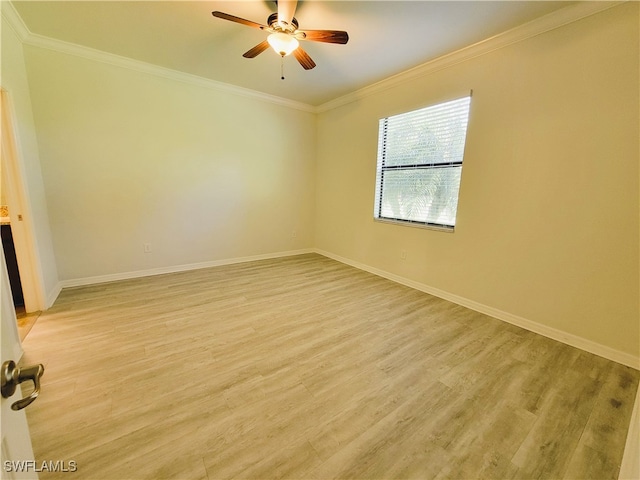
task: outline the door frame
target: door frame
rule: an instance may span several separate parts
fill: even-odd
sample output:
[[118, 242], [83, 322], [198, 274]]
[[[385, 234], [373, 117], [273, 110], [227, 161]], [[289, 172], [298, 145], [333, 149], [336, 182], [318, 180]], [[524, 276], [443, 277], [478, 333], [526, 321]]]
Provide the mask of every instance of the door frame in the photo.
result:
[[26, 312], [45, 310], [47, 306], [37, 254], [33, 223], [28, 193], [24, 179], [22, 158], [15, 129], [15, 117], [9, 92], [0, 86], [0, 106], [1, 114], [0, 125], [1, 137], [0, 141], [1, 147], [1, 174], [4, 178], [5, 195], [9, 208], [10, 220], [23, 292]]

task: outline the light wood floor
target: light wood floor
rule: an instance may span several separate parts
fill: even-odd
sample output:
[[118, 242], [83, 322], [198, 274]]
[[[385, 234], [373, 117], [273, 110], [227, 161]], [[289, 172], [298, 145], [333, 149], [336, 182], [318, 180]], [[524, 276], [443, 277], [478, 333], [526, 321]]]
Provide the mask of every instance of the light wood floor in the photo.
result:
[[[40, 317], [25, 341], [26, 363], [41, 362], [46, 366], [41, 396], [27, 411], [37, 460], [76, 460], [79, 471], [72, 478], [91, 479], [358, 478], [493, 479], [617, 478], [640, 372], [317, 255], [305, 255], [63, 290], [55, 305]], [[71, 478], [70, 474], [44, 474], [40, 478]]]

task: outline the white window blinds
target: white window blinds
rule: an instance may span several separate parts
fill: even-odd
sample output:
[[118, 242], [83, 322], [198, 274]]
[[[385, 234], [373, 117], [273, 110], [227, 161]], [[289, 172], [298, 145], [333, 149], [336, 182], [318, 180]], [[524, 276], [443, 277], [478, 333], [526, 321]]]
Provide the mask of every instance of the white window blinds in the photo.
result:
[[383, 219], [432, 225], [452, 229], [455, 223], [471, 96], [462, 98], [406, 113], [381, 119], [379, 123], [379, 134], [374, 217]]

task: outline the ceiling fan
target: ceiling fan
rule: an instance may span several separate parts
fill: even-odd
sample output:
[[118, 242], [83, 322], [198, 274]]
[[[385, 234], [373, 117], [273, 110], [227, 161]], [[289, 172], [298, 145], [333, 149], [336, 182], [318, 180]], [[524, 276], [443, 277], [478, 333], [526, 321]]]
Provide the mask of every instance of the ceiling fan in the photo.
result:
[[300, 46], [298, 40], [306, 40], [325, 43], [346, 44], [349, 39], [347, 31], [331, 30], [301, 30], [297, 20], [294, 16], [298, 0], [277, 0], [277, 12], [270, 15], [267, 20], [267, 25], [260, 24], [255, 22], [218, 11], [212, 11], [213, 16], [251, 27], [260, 29], [270, 33], [266, 40], [258, 44], [243, 54], [244, 58], [254, 58], [271, 46], [283, 58], [292, 53], [302, 67], [306, 70], [313, 69], [316, 65], [310, 56]]

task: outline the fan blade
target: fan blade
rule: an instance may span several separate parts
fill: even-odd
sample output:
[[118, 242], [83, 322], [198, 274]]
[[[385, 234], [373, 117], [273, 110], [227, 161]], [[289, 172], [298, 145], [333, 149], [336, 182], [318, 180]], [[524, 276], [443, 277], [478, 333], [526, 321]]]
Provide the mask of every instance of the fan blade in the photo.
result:
[[301, 39], [319, 42], [339, 44], [346, 44], [349, 39], [348, 33], [346, 31], [330, 30], [299, 30], [294, 33], [302, 33]]
[[238, 17], [232, 15], [217, 11], [213, 11], [212, 14], [215, 17], [231, 21], [237, 23], [255, 28], [262, 29], [266, 29], [267, 26], [259, 24], [255, 22]]
[[300, 47], [299, 47], [293, 51], [294, 56], [305, 70], [313, 69], [316, 65], [309, 55]]
[[292, 24], [297, 4], [297, 0], [277, 0], [278, 16], [278, 23], [284, 28]]
[[269, 48], [269, 44], [267, 40], [265, 40], [243, 54], [243, 57], [248, 58], [253, 58], [255, 57]]

